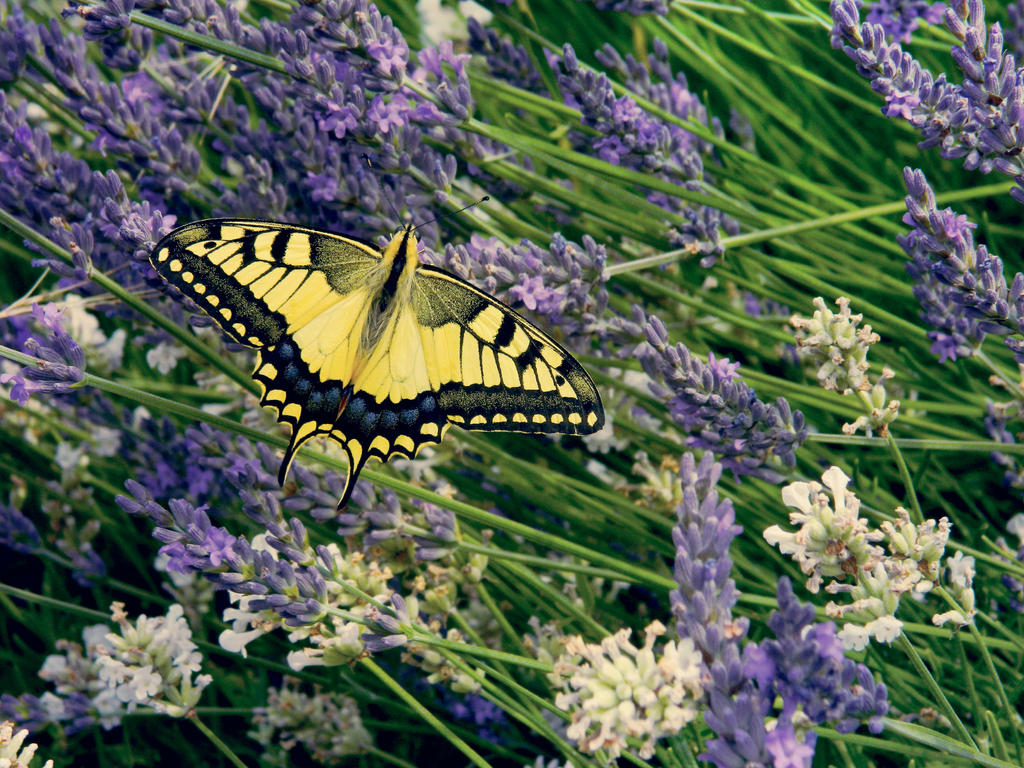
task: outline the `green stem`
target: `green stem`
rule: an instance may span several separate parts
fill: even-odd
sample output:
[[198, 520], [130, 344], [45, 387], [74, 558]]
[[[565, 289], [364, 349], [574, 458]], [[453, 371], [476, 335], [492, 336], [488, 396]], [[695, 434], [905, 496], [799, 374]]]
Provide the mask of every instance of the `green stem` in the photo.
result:
[[386, 672], [370, 658], [364, 656], [359, 663], [367, 669], [417, 715], [431, 726], [450, 743], [466, 756], [472, 764], [482, 768], [491, 768], [490, 764], [482, 757], [467, 743], [425, 707]]
[[233, 752], [229, 746], [201, 721], [195, 711], [191, 711], [187, 716], [212, 744], [226, 757], [229, 762], [237, 768], [247, 768], [246, 764]]
[[950, 721], [961, 740], [970, 746], [974, 751], [978, 751], [978, 747], [942, 690], [937, 683], [906, 634], [901, 632], [897, 642], [911, 662], [920, 679], [928, 690], [937, 706]]

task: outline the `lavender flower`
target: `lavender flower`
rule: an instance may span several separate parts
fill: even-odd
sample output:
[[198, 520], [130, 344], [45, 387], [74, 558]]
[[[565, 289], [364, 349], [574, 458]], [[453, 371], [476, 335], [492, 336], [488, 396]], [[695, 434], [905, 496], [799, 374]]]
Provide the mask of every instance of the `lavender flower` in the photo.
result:
[[1006, 5], [1006, 10], [1011, 24], [1005, 33], [1007, 45], [1013, 50], [1014, 56], [1017, 61], [1024, 61], [1024, 7], [1019, 0], [1013, 0]]
[[[1010, 420], [1019, 418], [1021, 405], [1017, 400], [1004, 403], [994, 403], [990, 402], [986, 403], [987, 414], [985, 421], [986, 431], [991, 438], [999, 442], [1012, 445], [1017, 442], [1016, 436], [1008, 427]], [[993, 462], [998, 466], [1003, 468], [1003, 486], [1019, 491], [1024, 491], [1024, 469], [1019, 464], [1014, 454], [994, 451], [989, 454]]]
[[592, 0], [597, 10], [625, 13], [635, 16], [652, 15], [666, 16], [668, 12], [668, 0]]
[[546, 94], [542, 79], [525, 47], [499, 35], [491, 29], [486, 28], [475, 18], [470, 18], [468, 22], [469, 48], [472, 52], [484, 57], [491, 75], [527, 91]]
[[562, 691], [555, 698], [555, 705], [569, 713], [571, 720], [566, 734], [583, 751], [591, 754], [603, 748], [611, 758], [616, 758], [629, 746], [628, 739], [640, 741], [638, 756], [642, 759], [653, 757], [657, 739], [674, 734], [697, 717], [697, 702], [703, 696], [700, 655], [690, 638], [667, 642], [656, 656], [653, 643], [666, 628], [658, 622], [654, 622], [645, 629], [645, 644], [638, 648], [629, 642], [630, 630], [625, 628], [597, 644], [587, 644], [578, 636], [569, 637], [565, 645], [565, 653], [555, 661], [554, 674], [560, 678]]
[[[642, 109], [630, 95], [616, 96], [607, 75], [581, 66], [572, 47], [567, 44], [557, 64], [558, 83], [566, 103], [581, 110], [581, 124], [595, 129], [600, 135], [597, 139], [577, 131], [569, 134], [579, 150], [613, 163], [654, 175], [692, 190], [699, 190], [710, 178], [704, 167], [703, 155], [711, 156], [711, 146], [671, 121], [663, 121]], [[672, 73], [668, 63], [668, 48], [661, 40], [655, 39], [646, 67], [629, 55], [624, 59], [609, 45], [597, 53], [600, 62], [625, 81], [633, 92], [643, 96], [682, 120], [694, 120], [707, 124], [717, 133], [723, 133], [718, 120], [710, 120], [706, 110], [697, 97], [689, 91], [685, 76]], [[722, 232], [733, 235], [739, 231], [738, 223], [715, 209], [705, 206], [694, 206], [661, 193], [648, 193], [646, 199], [677, 215], [667, 235], [674, 246], [687, 248], [702, 256], [701, 265], [709, 268], [723, 251], [720, 241]]]
[[[39, 672], [42, 679], [53, 684], [54, 690], [43, 695], [38, 701], [46, 713], [44, 720], [61, 724], [68, 735], [97, 723], [108, 730], [120, 724], [123, 714], [142, 706], [176, 717], [184, 716], [196, 706], [203, 690], [211, 681], [210, 675], [198, 674], [202, 658], [193, 641], [180, 605], [172, 605], [165, 616], [129, 621], [122, 604], [113, 603], [112, 616], [120, 631], [112, 633], [106, 624], [93, 625], [82, 630], [82, 644], [60, 639], [56, 646], [59, 653], [48, 656]], [[22, 706], [12, 697], [5, 697], [2, 708], [6, 715], [19, 715], [26, 704], [31, 712], [34, 697], [22, 697]]]
[[40, 359], [36, 363], [25, 367], [17, 374], [0, 374], [0, 384], [12, 383], [10, 398], [23, 407], [32, 394], [68, 394], [84, 379], [85, 356], [81, 348], [64, 329], [61, 315], [56, 305], [41, 306], [33, 304], [33, 315], [37, 321], [47, 332], [43, 338], [29, 337], [24, 343], [23, 348], [25, 352]]
[[789, 515], [790, 523], [800, 528], [792, 533], [774, 524], [763, 532], [764, 538], [784, 554], [791, 555], [808, 577], [807, 588], [813, 593], [819, 592], [825, 578], [831, 579], [824, 589], [831, 594], [848, 594], [851, 601], [842, 605], [829, 601], [825, 612], [831, 617], [857, 619], [844, 625], [838, 636], [846, 648], [860, 651], [872, 638], [889, 644], [902, 630], [902, 622], [894, 616], [904, 595], [923, 595], [933, 588], [939, 576], [939, 566], [950, 532], [949, 519], [927, 520], [916, 526], [911, 523], [907, 511], [901, 507], [896, 508], [895, 520], [883, 522], [877, 530], [869, 529], [865, 519], [859, 517], [860, 501], [847, 487], [851, 479], [840, 469], [832, 466], [822, 474], [822, 482], [793, 482], [782, 489], [782, 500], [795, 510]]
[[931, 260], [930, 273], [946, 290], [942, 297], [948, 302], [946, 311], [975, 322], [965, 326], [980, 345], [986, 333], [1006, 334], [1005, 343], [1018, 363], [1024, 362], [1024, 275], [1017, 273], [1009, 285], [1004, 274], [1002, 259], [988, 252], [984, 244], [975, 245], [971, 231], [976, 225], [950, 208], [939, 211], [936, 206], [934, 193], [920, 170], [905, 168], [904, 176], [908, 192], [904, 222], [913, 228], [907, 235], [899, 238], [900, 245], [919, 263], [926, 258]]
[[174, 717], [185, 717], [195, 708], [204, 689], [213, 680], [210, 674], [198, 674], [203, 657], [194, 643], [181, 606], [172, 605], [165, 616], [149, 618], [142, 614], [135, 622], [130, 622], [119, 603], [113, 605], [113, 619], [119, 626], [120, 633], [107, 633], [105, 650], [97, 659], [100, 680], [131, 713], [138, 706], [144, 706]]
[[[14, 733], [14, 723], [8, 721], [0, 722], [0, 763], [15, 768], [28, 768], [34, 758], [38, 745], [31, 743], [23, 747], [24, 741], [30, 732], [27, 728]], [[53, 768], [53, 760], [49, 759], [43, 764], [42, 768]]]
[[816, 739], [810, 727], [828, 724], [841, 733], [851, 733], [862, 719], [867, 719], [872, 733], [881, 733], [881, 719], [888, 711], [886, 685], [876, 682], [867, 667], [846, 658], [832, 622], [814, 623], [814, 606], [799, 603], [787, 577], [780, 577], [777, 590], [778, 610], [772, 612], [767, 623], [776, 638], [749, 645], [744, 649], [744, 672], [756, 681], [757, 689], [766, 702], [781, 698], [782, 709], [775, 727], [769, 735], [766, 745], [778, 766], [784, 757], [803, 757], [797, 765], [810, 766]]
[[420, 636], [439, 636], [450, 642], [466, 642], [462, 632], [452, 628], [441, 630], [438, 625], [429, 623], [421, 613], [428, 606], [415, 595], [411, 595], [406, 599], [396, 592], [390, 595], [391, 612], [384, 612], [372, 605], [365, 613], [367, 629], [371, 630], [361, 636], [367, 650], [373, 652], [381, 652], [401, 647], [403, 651], [403, 660], [427, 672], [424, 679], [429, 683], [445, 683], [452, 692], [459, 694], [478, 694], [482, 686], [475, 677], [455, 666], [434, 648], [416, 640]]
[[956, 289], [941, 282], [933, 272], [934, 263], [928, 251], [921, 246], [921, 240], [911, 234], [897, 236], [897, 240], [911, 258], [905, 265], [907, 273], [914, 281], [913, 294], [922, 306], [921, 319], [934, 329], [927, 332], [927, 337], [933, 342], [930, 351], [939, 358], [939, 363], [974, 356], [978, 352], [984, 339], [987, 334], [977, 318], [967, 316], [958, 302]]
[[709, 452], [697, 463], [692, 453], [683, 454], [679, 474], [682, 481], [683, 497], [676, 511], [678, 521], [672, 533], [676, 551], [674, 574], [679, 587], [670, 593], [672, 612], [677, 618], [676, 632], [680, 639], [691, 638], [702, 655], [710, 676], [708, 708], [704, 719], [717, 735], [707, 743], [705, 758], [720, 766], [730, 765], [733, 758], [741, 756], [744, 763], [767, 760], [762, 746], [766, 735], [762, 719], [739, 719], [745, 702], [751, 694], [740, 660], [740, 643], [747, 633], [748, 623], [745, 618], [734, 619], [731, 612], [739, 594], [731, 577], [732, 563], [729, 551], [732, 540], [743, 531], [735, 522], [735, 511], [729, 499], [720, 500], [716, 488], [722, 469]]
[[9, 505], [0, 504], [0, 544], [22, 554], [33, 554], [40, 548], [40, 536], [34, 523], [17, 508], [13, 504]]
[[1024, 140], [1021, 122], [1024, 117], [1024, 90], [1020, 87], [1014, 55], [1004, 52], [1001, 26], [995, 23], [986, 31], [983, 0], [951, 0], [944, 16], [946, 27], [961, 44], [952, 49], [952, 57], [965, 78], [959, 85], [948, 81], [945, 74], [934, 77], [896, 43], [886, 43], [886, 30], [881, 24], [860, 23], [856, 0], [831, 0], [830, 9], [833, 20], [832, 45], [843, 49], [856, 64], [858, 73], [871, 79], [871, 87], [885, 99], [884, 115], [905, 118], [922, 136], [921, 149], [939, 146], [942, 157], [963, 159], [964, 167], [986, 173], [995, 170], [1014, 177], [1018, 184], [1009, 194], [1024, 203], [1024, 162], [1021, 158]]
[[946, 7], [943, 2], [928, 2], [928, 0], [879, 0], [871, 4], [866, 17], [866, 23], [880, 25], [889, 37], [903, 43], [909, 43], [913, 33], [922, 21], [928, 24], [938, 24]]
[[699, 362], [681, 342], [674, 346], [669, 345], [667, 328], [659, 318], [647, 315], [638, 307], [634, 307], [634, 323], [647, 337], [636, 349], [635, 354], [653, 381], [650, 388], [656, 396], [667, 401], [673, 420], [690, 435], [685, 439], [688, 447], [711, 451], [718, 456], [723, 466], [737, 474], [753, 475], [777, 483], [784, 469], [794, 466], [796, 449], [806, 437], [802, 412], [790, 410], [788, 403], [781, 396], [774, 405], [767, 405], [758, 400], [754, 391], [735, 377], [735, 367], [727, 361], [709, 359], [709, 365]]
[[309, 642], [289, 654], [288, 661], [295, 670], [310, 664], [341, 664], [357, 658], [365, 649], [360, 637], [362, 625], [345, 617], [361, 618], [367, 611], [367, 604], [339, 584], [347, 582], [380, 601], [391, 592], [387, 586], [393, 572], [358, 553], [345, 557], [335, 543], [313, 547], [301, 522], [296, 518], [284, 519], [276, 496], [268, 491], [256, 495], [242, 490], [243, 510], [264, 532], [249, 540], [212, 525], [206, 512], [181, 499], [171, 499], [167, 508], [157, 503], [141, 484], [130, 480], [125, 485], [134, 498], [120, 495], [115, 501], [127, 512], [148, 517], [157, 525], [153, 535], [165, 544], [160, 551], [170, 557], [168, 569], [199, 573], [230, 592], [232, 601], [238, 605], [224, 611], [224, 617], [233, 627], [220, 635], [222, 647], [245, 655], [245, 647], [252, 640], [278, 626], [288, 629], [292, 643]]
[[843, 395], [857, 394], [866, 413], [852, 423], [842, 425], [843, 433], [854, 434], [859, 428], [866, 427], [869, 433], [874, 430], [887, 435], [891, 423], [898, 417], [900, 401], [887, 399], [886, 381], [896, 374], [890, 369], [884, 368], [873, 384], [867, 376], [870, 367], [867, 358], [869, 348], [880, 340], [878, 334], [872, 332], [870, 325], [860, 325], [864, 315], [850, 313], [848, 297], [840, 297], [835, 300], [841, 311], [837, 313], [830, 311], [821, 297], [813, 299], [816, 310], [810, 319], [794, 314], [789, 320], [794, 329], [799, 353], [815, 367], [818, 381], [824, 389], [836, 391]]

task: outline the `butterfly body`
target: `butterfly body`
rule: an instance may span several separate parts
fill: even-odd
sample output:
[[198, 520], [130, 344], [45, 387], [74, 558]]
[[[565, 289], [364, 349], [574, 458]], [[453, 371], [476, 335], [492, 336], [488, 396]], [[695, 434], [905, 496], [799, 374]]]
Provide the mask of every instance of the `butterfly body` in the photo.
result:
[[423, 445], [439, 442], [451, 423], [477, 430], [589, 433], [601, 428], [604, 415], [596, 388], [578, 362], [551, 338], [500, 302], [446, 271], [419, 262], [415, 235], [409, 226], [397, 234], [382, 251], [352, 238], [278, 223], [229, 219], [213, 219], [189, 223], [167, 234], [154, 249], [150, 259], [157, 271], [209, 314], [232, 339], [259, 351], [253, 378], [262, 386], [261, 404], [276, 408], [279, 421], [292, 425], [292, 435], [278, 475], [282, 483], [297, 448], [316, 434], [333, 438], [345, 448], [349, 459], [348, 481], [339, 507], [346, 503], [360, 469], [369, 458], [413, 457]]

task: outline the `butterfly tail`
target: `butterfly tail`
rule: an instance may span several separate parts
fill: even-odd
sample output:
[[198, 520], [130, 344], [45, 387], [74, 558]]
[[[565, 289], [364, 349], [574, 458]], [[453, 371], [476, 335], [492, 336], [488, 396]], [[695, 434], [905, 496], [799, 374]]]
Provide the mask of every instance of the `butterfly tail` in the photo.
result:
[[366, 460], [366, 454], [360, 454], [358, 460], [354, 457], [351, 449], [347, 443], [345, 447], [349, 458], [345, 488], [337, 507], [339, 511], [343, 510], [346, 506], [354, 489], [356, 481], [361, 470]]
[[309, 439], [313, 436], [315, 424], [309, 422], [302, 424], [297, 424], [293, 428], [289, 444], [285, 451], [281, 464], [279, 468], [278, 479], [279, 485], [283, 486], [285, 482], [291, 464], [298, 449]]

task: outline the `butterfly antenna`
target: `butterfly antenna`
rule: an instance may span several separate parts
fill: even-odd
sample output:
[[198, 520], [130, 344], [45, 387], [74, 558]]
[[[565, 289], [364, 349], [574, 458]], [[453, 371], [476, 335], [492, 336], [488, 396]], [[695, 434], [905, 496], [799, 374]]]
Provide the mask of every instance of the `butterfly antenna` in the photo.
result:
[[422, 223], [413, 228], [413, 231], [429, 224], [446, 218], [450, 218], [490, 200], [489, 196], [485, 195], [478, 200], [463, 207], [457, 210], [443, 213], [430, 220]]
[[[378, 186], [381, 192], [381, 197], [385, 200], [387, 205], [390, 209], [396, 223], [402, 221], [402, 218], [394, 202], [386, 193], [386, 189], [378, 178]], [[373, 169], [373, 165], [370, 157], [367, 153], [363, 153], [359, 156], [366, 162], [368, 168]]]

